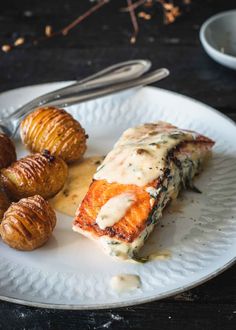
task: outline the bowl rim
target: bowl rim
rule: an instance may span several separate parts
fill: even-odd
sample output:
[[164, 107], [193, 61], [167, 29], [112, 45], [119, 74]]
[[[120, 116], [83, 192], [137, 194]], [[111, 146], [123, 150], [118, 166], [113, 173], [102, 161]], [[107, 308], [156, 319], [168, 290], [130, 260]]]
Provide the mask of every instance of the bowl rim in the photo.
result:
[[234, 14], [236, 19], [236, 9], [231, 9], [233, 10], [224, 11], [212, 16], [205, 21], [202, 25], [200, 29], [199, 35], [200, 39], [201, 42], [205, 49], [206, 47], [208, 48], [216, 55], [221, 55], [219, 56], [224, 57], [232, 61], [236, 61], [236, 56], [235, 56], [225, 53], [220, 52], [217, 48], [213, 47], [208, 41], [205, 35], [205, 33], [210, 24], [222, 17], [226, 16], [230, 14]]

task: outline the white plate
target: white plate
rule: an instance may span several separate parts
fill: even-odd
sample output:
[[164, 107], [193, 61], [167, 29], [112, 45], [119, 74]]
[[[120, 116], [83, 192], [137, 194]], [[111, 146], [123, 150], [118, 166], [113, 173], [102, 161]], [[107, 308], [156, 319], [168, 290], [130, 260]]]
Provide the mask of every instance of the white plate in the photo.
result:
[[[203, 194], [185, 193], [181, 212], [166, 212], [147, 244], [146, 249], [168, 250], [172, 256], [168, 259], [151, 261], [145, 264], [136, 264], [120, 261], [115, 261], [101, 252], [94, 243], [71, 230], [71, 218], [58, 214], [58, 224], [50, 241], [43, 247], [32, 252], [19, 252], [0, 242], [0, 299], [36, 306], [71, 309], [93, 309], [132, 305], [169, 296], [197, 285], [211, 278], [231, 265], [235, 261], [236, 241], [236, 145], [236, 128], [233, 122], [207, 106], [183, 96], [159, 89], [150, 87], [119, 94], [72, 107], [67, 110], [78, 118], [90, 136], [87, 155], [107, 153], [124, 130], [139, 123], [160, 120], [168, 121], [180, 127], [195, 130], [208, 136], [216, 141], [213, 160], [196, 181], [196, 185], [202, 190]], [[30, 99], [41, 94], [63, 86], [69, 83], [54, 83], [22, 88], [4, 93], [0, 97], [0, 106], [2, 114], [12, 110]], [[118, 294], [110, 289], [109, 282], [111, 277], [120, 273], [132, 273], [141, 276], [142, 287], [133, 292]], [[18, 143], [18, 156], [27, 153]]]

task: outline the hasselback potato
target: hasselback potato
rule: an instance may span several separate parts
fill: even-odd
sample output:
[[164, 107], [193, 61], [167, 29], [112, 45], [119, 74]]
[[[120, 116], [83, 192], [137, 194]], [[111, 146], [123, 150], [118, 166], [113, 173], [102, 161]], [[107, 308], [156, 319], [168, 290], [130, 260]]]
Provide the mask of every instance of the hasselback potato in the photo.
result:
[[5, 213], [0, 228], [1, 235], [4, 242], [13, 248], [21, 250], [29, 251], [41, 246], [49, 239], [56, 224], [56, 216], [54, 211], [51, 207], [48, 202], [44, 200], [41, 196], [37, 195], [31, 197], [25, 198], [16, 203], [13, 203]]
[[1, 170], [1, 177], [2, 185], [8, 196], [14, 200], [18, 200], [26, 197], [33, 196], [37, 194], [47, 199], [54, 196], [63, 186], [67, 178], [68, 170], [66, 163], [61, 158], [57, 157], [51, 156], [49, 152], [45, 150], [42, 154], [36, 154], [27, 156], [17, 161], [7, 168]]
[[86, 149], [86, 138], [88, 137], [78, 121], [77, 121], [68, 113], [64, 110], [53, 107], [45, 107], [43, 108], [39, 108], [31, 113], [21, 122], [20, 131], [21, 138], [24, 144], [33, 152], [41, 152], [45, 149], [49, 150], [52, 155], [61, 157], [63, 159], [68, 163], [79, 159], [84, 153]]
[[2, 133], [0, 133], [0, 168], [3, 168], [8, 166], [13, 162], [16, 160], [16, 154], [15, 147], [11, 139], [6, 135]]
[[5, 212], [8, 208], [10, 205], [10, 203], [6, 195], [3, 191], [0, 190], [0, 223], [1, 223], [3, 216]]

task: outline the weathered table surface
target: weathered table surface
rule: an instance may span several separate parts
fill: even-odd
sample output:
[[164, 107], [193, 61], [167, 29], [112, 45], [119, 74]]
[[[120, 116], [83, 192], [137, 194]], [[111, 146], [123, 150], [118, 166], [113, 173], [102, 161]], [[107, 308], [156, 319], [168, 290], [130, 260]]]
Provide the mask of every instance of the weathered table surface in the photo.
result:
[[[80, 78], [113, 63], [134, 58], [150, 58], [155, 68], [164, 66], [170, 69], [172, 76], [157, 85], [189, 96], [216, 108], [236, 121], [236, 73], [212, 61], [204, 52], [199, 41], [199, 28], [206, 18], [218, 12], [234, 8], [236, 4], [234, 0], [223, 1], [217, 0], [193, 1], [191, 11], [177, 20], [173, 25], [163, 26], [157, 13], [151, 21], [139, 20], [141, 29], [136, 45], [129, 44], [131, 27], [129, 15], [119, 11], [119, 8], [125, 5], [126, 1], [112, 1], [84, 22], [66, 37], [59, 36], [42, 42], [35, 46], [28, 42], [23, 47], [19, 47], [6, 54], [0, 51], [0, 92], [21, 86], [53, 81], [70, 80]], [[236, 329], [236, 268], [235, 266], [207, 283], [180, 295], [163, 300], [132, 307], [110, 310], [88, 311], [63, 311], [32, 308], [4, 302], [0, 302], [0, 329], [126, 329], [130, 328], [139, 329]], [[53, 1], [27, 0], [15, 1], [9, 0], [1, 3], [0, 18], [0, 44], [10, 43], [18, 36], [24, 35], [29, 40], [43, 34], [45, 25], [49, 24], [56, 30], [66, 25], [91, 5], [88, 0], [61, 0]]]

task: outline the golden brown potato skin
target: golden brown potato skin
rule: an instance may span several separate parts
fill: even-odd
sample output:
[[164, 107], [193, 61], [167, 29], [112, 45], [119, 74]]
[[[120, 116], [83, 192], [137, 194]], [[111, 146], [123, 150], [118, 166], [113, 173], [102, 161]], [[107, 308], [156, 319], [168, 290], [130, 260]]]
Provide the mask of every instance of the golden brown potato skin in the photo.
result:
[[43, 108], [39, 108], [31, 113], [21, 122], [20, 131], [22, 142], [33, 152], [41, 152], [45, 149], [49, 150], [52, 155], [61, 157], [63, 159], [68, 163], [78, 160], [85, 153], [86, 147], [86, 138], [88, 137], [85, 133], [85, 131], [77, 121], [69, 114], [65, 110], [52, 107], [45, 107]]
[[0, 190], [0, 223], [1, 223], [3, 216], [5, 212], [8, 208], [10, 206], [10, 202], [7, 197], [5, 193], [4, 192]]
[[0, 133], [0, 169], [8, 166], [15, 161], [16, 161], [16, 152], [15, 147], [11, 139], [6, 135], [2, 133]]
[[51, 207], [48, 202], [44, 200], [41, 196], [37, 195], [31, 197], [25, 198], [16, 203], [13, 203], [5, 213], [3, 220], [0, 226], [0, 232], [4, 242], [13, 248], [20, 250], [29, 251], [37, 248], [41, 246], [49, 239], [56, 224], [56, 216], [54, 211]]
[[65, 183], [68, 173], [68, 168], [66, 163], [61, 158], [52, 156], [46, 150], [41, 154], [36, 154], [27, 156], [17, 161], [7, 168], [1, 170], [1, 179], [4, 189], [10, 198], [16, 201], [22, 198], [33, 196], [37, 194], [46, 199], [52, 197], [57, 193], [58, 193]]

